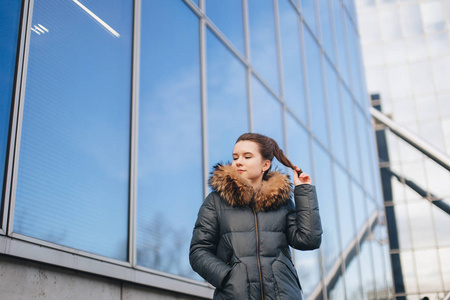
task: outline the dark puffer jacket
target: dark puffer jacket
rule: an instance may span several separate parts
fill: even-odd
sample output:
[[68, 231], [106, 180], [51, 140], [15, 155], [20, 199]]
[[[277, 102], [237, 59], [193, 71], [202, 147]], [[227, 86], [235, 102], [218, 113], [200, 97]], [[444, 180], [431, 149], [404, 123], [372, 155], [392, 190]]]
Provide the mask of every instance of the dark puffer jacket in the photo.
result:
[[292, 189], [288, 176], [278, 172], [270, 172], [259, 190], [255, 191], [230, 165], [217, 165], [210, 180], [210, 184], [214, 191], [208, 195], [200, 209], [193, 233], [190, 249], [190, 262], [193, 269], [216, 288], [213, 299], [302, 299], [300, 282], [291, 259], [289, 245], [299, 250], [311, 250], [320, 247], [322, 231], [315, 188], [313, 185], [306, 184], [295, 187], [294, 191], [295, 207], [291, 199]]

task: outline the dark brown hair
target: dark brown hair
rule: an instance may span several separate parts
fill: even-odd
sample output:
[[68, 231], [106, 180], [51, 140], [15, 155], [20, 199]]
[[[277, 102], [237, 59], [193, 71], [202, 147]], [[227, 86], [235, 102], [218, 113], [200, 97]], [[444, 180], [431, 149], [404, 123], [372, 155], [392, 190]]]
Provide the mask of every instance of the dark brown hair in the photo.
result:
[[[251, 141], [256, 143], [259, 147], [260, 152], [263, 158], [272, 161], [274, 156], [281, 163], [287, 167], [291, 168], [291, 169], [295, 170], [295, 166], [291, 162], [285, 155], [278, 145], [276, 141], [273, 139], [264, 135], [256, 133], [244, 133], [237, 139], [236, 143], [240, 141]], [[269, 172], [270, 168], [264, 174], [265, 178], [268, 172]]]

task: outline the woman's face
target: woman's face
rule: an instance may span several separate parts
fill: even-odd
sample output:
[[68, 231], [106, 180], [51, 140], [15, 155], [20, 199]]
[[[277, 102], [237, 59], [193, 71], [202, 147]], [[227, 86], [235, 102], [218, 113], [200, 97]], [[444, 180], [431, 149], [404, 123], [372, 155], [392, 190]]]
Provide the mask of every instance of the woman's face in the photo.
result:
[[252, 186], [257, 187], [261, 183], [264, 172], [269, 169], [270, 165], [270, 160], [264, 160], [260, 152], [258, 144], [252, 141], [240, 141], [235, 144], [232, 157], [233, 157], [232, 167], [243, 177], [249, 180]]

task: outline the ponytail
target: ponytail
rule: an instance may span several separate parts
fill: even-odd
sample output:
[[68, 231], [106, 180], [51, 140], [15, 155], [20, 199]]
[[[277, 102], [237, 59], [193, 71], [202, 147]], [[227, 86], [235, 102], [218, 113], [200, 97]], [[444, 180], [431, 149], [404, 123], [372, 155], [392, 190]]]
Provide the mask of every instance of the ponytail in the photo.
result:
[[[252, 141], [258, 144], [259, 146], [262, 157], [272, 162], [274, 156], [281, 164], [287, 167], [292, 168], [290, 169], [296, 170], [295, 166], [291, 162], [285, 155], [283, 151], [280, 148], [275, 140], [271, 138], [261, 134], [255, 133], [245, 133], [238, 138], [236, 142], [247, 140], [248, 141]], [[265, 179], [270, 169], [270, 168], [263, 174]], [[302, 173], [301, 169], [299, 173]]]

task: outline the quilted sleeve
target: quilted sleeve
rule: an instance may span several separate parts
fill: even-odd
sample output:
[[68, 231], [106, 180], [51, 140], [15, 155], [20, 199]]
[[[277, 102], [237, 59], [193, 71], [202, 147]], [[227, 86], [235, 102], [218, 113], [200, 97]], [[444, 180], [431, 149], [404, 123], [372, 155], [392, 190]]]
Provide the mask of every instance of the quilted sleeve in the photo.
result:
[[287, 217], [287, 236], [289, 245], [298, 250], [312, 250], [320, 247], [321, 241], [322, 230], [317, 197], [315, 186], [308, 184], [304, 184], [295, 187], [294, 192], [295, 207], [293, 207], [292, 202]]

